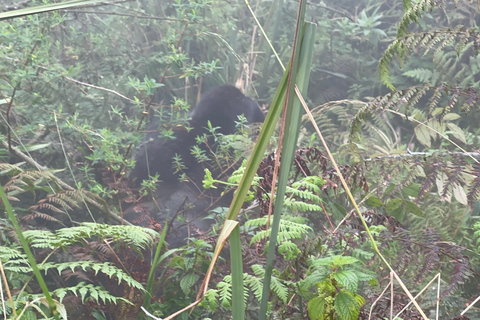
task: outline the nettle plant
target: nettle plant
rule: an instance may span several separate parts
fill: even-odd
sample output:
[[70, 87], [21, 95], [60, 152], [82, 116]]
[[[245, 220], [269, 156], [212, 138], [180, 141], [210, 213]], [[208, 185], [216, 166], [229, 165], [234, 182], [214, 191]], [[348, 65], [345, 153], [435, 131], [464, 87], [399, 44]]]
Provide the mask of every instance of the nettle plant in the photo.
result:
[[357, 319], [360, 313], [360, 309], [365, 303], [365, 299], [357, 293], [360, 283], [366, 281], [371, 281], [375, 279], [375, 275], [371, 273], [367, 273], [361, 270], [362, 265], [360, 261], [353, 256], [336, 256], [316, 259], [312, 258], [310, 264], [310, 272], [302, 281], [297, 284], [300, 293], [307, 295], [312, 295], [309, 291], [312, 287], [316, 287], [316, 296], [310, 299], [307, 307], [310, 319], [315, 320], [340, 319], [344, 320], [351, 319]]

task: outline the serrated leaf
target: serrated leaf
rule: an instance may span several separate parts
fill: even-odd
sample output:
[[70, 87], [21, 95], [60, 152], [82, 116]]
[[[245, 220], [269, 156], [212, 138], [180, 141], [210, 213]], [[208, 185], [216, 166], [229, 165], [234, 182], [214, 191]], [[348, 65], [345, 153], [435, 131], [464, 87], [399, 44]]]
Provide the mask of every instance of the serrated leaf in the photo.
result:
[[423, 145], [429, 147], [431, 147], [431, 140], [430, 129], [425, 126], [421, 124], [414, 128], [415, 135], [418, 141]]
[[453, 131], [453, 135], [462, 142], [466, 144], [466, 140], [465, 135], [462, 129], [455, 124], [453, 123], [447, 123], [448, 128], [452, 131]]
[[464, 189], [461, 185], [456, 184], [453, 189], [453, 194], [454, 196], [457, 201], [464, 205], [468, 205], [468, 201], [467, 196]]
[[364, 305], [366, 301], [365, 302], [365, 298], [363, 298], [363, 297], [359, 295], [355, 295], [355, 298], [358, 303], [360, 307]]
[[315, 297], [308, 302], [307, 306], [309, 317], [312, 320], [319, 320], [323, 319], [324, 310], [325, 306], [325, 299], [322, 297]]
[[360, 307], [358, 302], [353, 295], [344, 291], [342, 291], [335, 296], [335, 301], [334, 305], [336, 312], [341, 320], [356, 320], [358, 319]]
[[195, 283], [198, 280], [199, 276], [195, 274], [190, 273], [183, 277], [180, 282], [180, 286], [182, 290], [185, 294], [188, 294], [191, 288]]
[[341, 267], [345, 265], [355, 264], [355, 263], [359, 262], [359, 260], [353, 257], [349, 256], [338, 256], [338, 255], [334, 257], [333, 264], [335, 266], [339, 266]]
[[383, 206], [383, 204], [381, 200], [380, 200], [375, 196], [370, 196], [365, 202], [366, 205], [373, 207], [378, 207]]
[[417, 216], [422, 217], [424, 216], [422, 211], [414, 202], [407, 200], [404, 203], [405, 208], [408, 212], [412, 213]]
[[336, 281], [339, 283], [346, 289], [350, 292], [355, 293], [357, 292], [358, 284], [358, 278], [354, 270], [343, 270], [339, 272], [338, 272], [333, 275]]

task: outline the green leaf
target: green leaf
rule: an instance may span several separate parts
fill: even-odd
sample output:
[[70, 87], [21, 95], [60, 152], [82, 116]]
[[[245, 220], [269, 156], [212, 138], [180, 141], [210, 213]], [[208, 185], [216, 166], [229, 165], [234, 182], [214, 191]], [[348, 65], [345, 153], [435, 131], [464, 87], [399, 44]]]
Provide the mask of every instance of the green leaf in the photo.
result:
[[453, 189], [453, 194], [454, 196], [457, 201], [464, 205], [468, 205], [468, 201], [467, 196], [464, 189], [461, 185], [456, 184]]
[[359, 262], [359, 260], [353, 257], [349, 256], [334, 256], [332, 257], [320, 258], [313, 261], [312, 262], [312, 266], [326, 266], [335, 267], [347, 265], [352, 264]]
[[465, 135], [462, 129], [455, 124], [451, 123], [447, 123], [448, 128], [452, 131], [453, 131], [453, 135], [462, 142], [466, 144], [466, 140]]
[[365, 202], [366, 205], [373, 207], [378, 207], [383, 206], [383, 204], [381, 200], [380, 200], [375, 196], [370, 196]]
[[344, 270], [333, 274], [334, 275], [334, 279], [344, 287], [344, 288], [353, 293], [357, 293], [358, 283], [358, 278], [355, 271], [353, 270]]
[[414, 130], [416, 137], [420, 143], [428, 147], [431, 147], [431, 140], [430, 129], [422, 124], [421, 124], [416, 127], [415, 128]]
[[325, 307], [325, 299], [322, 297], [315, 297], [308, 302], [307, 306], [309, 317], [312, 320], [322, 320], [323, 318], [324, 311]]
[[412, 183], [402, 189], [403, 193], [408, 196], [410, 196], [416, 198], [419, 196], [419, 193], [421, 189], [420, 185], [419, 185], [415, 183]]
[[460, 118], [460, 115], [453, 113], [447, 113], [443, 118], [444, 121], [450, 121], [455, 120]]
[[183, 277], [180, 282], [180, 286], [182, 290], [185, 294], [188, 294], [190, 290], [197, 280], [198, 280], [199, 276], [195, 274], [191, 273]]
[[[430, 120], [428, 123], [429, 127], [433, 129], [441, 134], [443, 134], [445, 131], [446, 130], [445, 123], [437, 120]], [[435, 139], [437, 137], [437, 133], [431, 130], [430, 129], [430, 133], [431, 137]]]
[[403, 201], [403, 199], [399, 198], [395, 198], [397, 199], [389, 199], [386, 205], [386, 209], [388, 213], [389, 213], [397, 209], [402, 205]]
[[339, 320], [356, 320], [358, 319], [360, 307], [358, 302], [352, 294], [344, 291], [342, 291], [335, 296], [335, 301], [334, 306]]
[[412, 213], [417, 216], [422, 217], [424, 216], [421, 209], [413, 202], [408, 200], [407, 199], [404, 203], [405, 208], [408, 212]]

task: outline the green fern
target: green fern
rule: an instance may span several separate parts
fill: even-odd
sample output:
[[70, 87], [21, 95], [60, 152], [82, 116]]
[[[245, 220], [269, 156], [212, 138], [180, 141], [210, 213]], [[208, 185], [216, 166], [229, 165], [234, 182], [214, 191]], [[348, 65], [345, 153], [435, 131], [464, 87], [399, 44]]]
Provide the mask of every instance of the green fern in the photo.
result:
[[[476, 42], [480, 37], [478, 28], [472, 28], [466, 29], [461, 25], [454, 28], [445, 28], [419, 33], [406, 34], [406, 25], [401, 23], [398, 37], [388, 46], [379, 62], [378, 68], [381, 81], [392, 90], [396, 90], [390, 79], [390, 63], [396, 55], [398, 57], [402, 66], [406, 57], [413, 51], [424, 50], [426, 55], [430, 50], [435, 50], [434, 56], [439, 54], [445, 47], [452, 44], [456, 41], [457, 45], [456, 48], [457, 52], [461, 52], [468, 44]], [[405, 13], [404, 17], [408, 23], [412, 21]], [[405, 26], [405, 32], [401, 31], [402, 26]]]
[[103, 288], [82, 282], [73, 287], [60, 288], [53, 291], [53, 295], [59, 298], [61, 302], [68, 293], [72, 293], [76, 295], [80, 295], [82, 299], [82, 303], [84, 303], [86, 299], [90, 298], [97, 303], [112, 303], [116, 304], [121, 301], [131, 305], [133, 305], [131, 302], [121, 297], [117, 297], [112, 295], [107, 291]]
[[403, 75], [414, 79], [420, 82], [425, 83], [427, 82], [432, 83], [433, 76], [433, 72], [431, 70], [424, 68], [417, 68], [403, 73]]
[[31, 246], [38, 248], [46, 248], [55, 249], [65, 247], [77, 243], [82, 243], [85, 238], [98, 237], [101, 239], [107, 238], [111, 240], [133, 246], [136, 248], [144, 249], [148, 246], [153, 245], [158, 233], [153, 230], [137, 226], [113, 225], [90, 223], [82, 223], [79, 227], [62, 228], [53, 232], [42, 230], [28, 230], [24, 232], [26, 239], [31, 242]]
[[[443, 84], [437, 87], [433, 87], [427, 84], [426, 85], [410, 87], [403, 90], [395, 91], [383, 96], [374, 99], [366, 104], [359, 111], [351, 123], [350, 132], [350, 139], [356, 141], [356, 137], [361, 131], [363, 123], [367, 118], [372, 115], [378, 110], [392, 109], [396, 110], [401, 108], [406, 115], [412, 110], [419, 111], [413, 107], [417, 105], [420, 99], [430, 93], [429, 111], [429, 115], [438, 115], [442, 116], [448, 113], [452, 108], [457, 107], [464, 111], [468, 111], [478, 100], [476, 91], [472, 88], [467, 88], [461, 89], [454, 85], [447, 85]], [[436, 110], [441, 97], [447, 100], [445, 104], [440, 110]]]
[[217, 285], [218, 295], [222, 306], [225, 307], [229, 308], [232, 296], [232, 292], [231, 275], [228, 275], [224, 277], [223, 281], [219, 282]]
[[[284, 241], [300, 239], [306, 234], [312, 231], [312, 228], [305, 224], [305, 219], [300, 217], [296, 217], [284, 215], [280, 221], [278, 240], [279, 246]], [[266, 216], [260, 218], [248, 220], [245, 224], [247, 226], [266, 226], [268, 217]], [[251, 244], [264, 239], [269, 238], [271, 229], [267, 230], [262, 230], [257, 233], [253, 238], [252, 236]]]
[[63, 263], [58, 263], [48, 262], [41, 265], [39, 267], [40, 270], [44, 270], [46, 275], [48, 270], [56, 270], [60, 274], [65, 270], [70, 269], [73, 273], [78, 267], [84, 271], [93, 270], [96, 276], [99, 272], [105, 275], [109, 278], [114, 278], [118, 279], [119, 284], [123, 281], [130, 287], [135, 288], [141, 291], [145, 291], [142, 285], [124, 272], [120, 269], [116, 267], [111, 265], [107, 262], [102, 263], [98, 263], [90, 261], [73, 261], [69, 262]]

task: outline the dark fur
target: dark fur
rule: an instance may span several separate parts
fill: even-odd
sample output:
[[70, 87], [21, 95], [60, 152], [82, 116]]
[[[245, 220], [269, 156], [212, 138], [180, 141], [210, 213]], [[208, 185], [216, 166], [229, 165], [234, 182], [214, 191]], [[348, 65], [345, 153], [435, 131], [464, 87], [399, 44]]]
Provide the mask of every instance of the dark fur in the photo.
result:
[[[160, 210], [154, 206], [154, 202], [144, 204], [144, 210], [163, 223], [169, 213], [172, 220], [182, 214], [187, 222], [181, 223], [174, 219], [170, 226], [169, 235], [167, 239], [171, 247], [176, 247], [185, 243], [184, 238], [196, 231], [206, 231], [211, 226], [211, 221], [200, 220], [208, 210], [218, 205], [217, 201], [219, 196], [218, 191], [204, 192], [201, 187], [204, 174], [204, 166], [195, 159], [190, 150], [196, 143], [196, 137], [208, 132], [206, 128], [209, 120], [213, 127], [219, 127], [218, 132], [225, 135], [235, 133], [236, 129], [235, 122], [240, 114], [244, 114], [248, 122], [263, 122], [264, 116], [257, 103], [245, 96], [235, 87], [228, 85], [223, 85], [212, 89], [203, 95], [200, 101], [191, 113], [190, 125], [193, 129], [189, 132], [183, 127], [174, 128], [175, 139], [163, 139], [158, 137], [158, 133], [147, 133], [146, 141], [139, 149], [136, 156], [136, 165], [130, 176], [138, 187], [141, 181], [148, 178], [147, 158], [151, 177], [158, 172], [161, 182], [155, 195], [155, 200], [160, 205]], [[187, 168], [184, 172], [189, 178], [189, 182], [179, 182], [178, 174], [174, 174], [172, 167], [172, 159], [176, 154], [181, 155], [182, 160]], [[156, 122], [155, 129], [159, 126]]]

